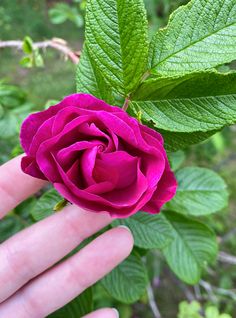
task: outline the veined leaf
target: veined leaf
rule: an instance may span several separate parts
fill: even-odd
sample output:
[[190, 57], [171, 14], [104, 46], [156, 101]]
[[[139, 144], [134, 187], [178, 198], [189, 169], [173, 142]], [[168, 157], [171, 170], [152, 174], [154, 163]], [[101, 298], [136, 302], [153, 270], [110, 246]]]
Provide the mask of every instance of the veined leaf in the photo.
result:
[[146, 270], [139, 256], [134, 255], [130, 255], [128, 258], [117, 267], [101, 281], [104, 287], [111, 296], [120, 301], [127, 304], [136, 302], [145, 292], [146, 287], [148, 282], [148, 278]]
[[209, 138], [217, 132], [217, 130], [212, 130], [208, 132], [198, 132], [200, 131], [190, 133], [180, 132], [172, 132], [158, 129], [158, 130], [162, 135], [164, 139], [165, 147], [166, 151], [176, 151], [180, 149], [183, 149], [191, 145], [199, 143]]
[[131, 105], [135, 110], [135, 112], [141, 111], [144, 121], [152, 121], [156, 128], [162, 129], [166, 131], [179, 132], [187, 132], [189, 133], [198, 131], [205, 132], [212, 130], [218, 130], [226, 126], [236, 122], [236, 73], [222, 74], [215, 72], [204, 72], [202, 73], [196, 73], [178, 77], [166, 78], [161, 77], [148, 80], [144, 82], [133, 96]]
[[120, 93], [127, 94], [131, 92], [136, 87], [147, 68], [148, 48], [148, 37], [146, 11], [142, 0], [111, 0], [107, 1], [97, 0], [89, 0], [86, 7], [86, 41], [89, 52], [102, 73], [113, 87], [118, 89]]
[[77, 92], [87, 93], [97, 97], [98, 98], [103, 100], [112, 105], [114, 101], [112, 94], [112, 90], [111, 86], [107, 84], [104, 78], [96, 65], [90, 56], [85, 44], [83, 51], [77, 70], [76, 85], [77, 83]]
[[213, 261], [217, 253], [217, 246], [215, 234], [206, 226], [199, 222], [187, 218], [179, 214], [172, 212], [163, 212], [164, 217], [165, 216], [172, 228], [172, 234], [174, 238], [171, 243], [166, 246], [163, 250], [163, 252], [170, 267], [180, 279], [189, 284], [196, 284], [200, 279], [202, 270], [209, 262]]
[[218, 174], [211, 170], [203, 168], [195, 167], [188, 167], [177, 171], [176, 176], [178, 183], [178, 187], [176, 196], [171, 201], [166, 204], [167, 209], [173, 210], [180, 213], [192, 215], [196, 216], [207, 215], [221, 210], [227, 205], [228, 201], [228, 194], [227, 187], [224, 181]]
[[53, 214], [53, 209], [56, 204], [60, 201], [62, 200], [62, 198], [55, 189], [50, 189], [41, 196], [37, 201], [35, 205], [32, 210], [31, 214], [35, 221], [39, 221]]
[[128, 226], [132, 232], [134, 237], [135, 245], [141, 248], [148, 249], [158, 248], [160, 249], [167, 245], [170, 241], [172, 237], [171, 236], [171, 230], [167, 221], [163, 218], [162, 214], [155, 215], [151, 215], [143, 212], [140, 212], [126, 219], [115, 220], [115, 226], [118, 222], [118, 224], [122, 224]]
[[236, 4], [235, 0], [193, 0], [185, 6], [179, 8], [173, 13], [166, 28], [159, 30], [153, 38], [150, 48], [150, 67], [153, 72], [165, 75], [189, 73], [195, 70], [203, 70], [213, 68], [219, 65], [230, 62], [236, 58]]

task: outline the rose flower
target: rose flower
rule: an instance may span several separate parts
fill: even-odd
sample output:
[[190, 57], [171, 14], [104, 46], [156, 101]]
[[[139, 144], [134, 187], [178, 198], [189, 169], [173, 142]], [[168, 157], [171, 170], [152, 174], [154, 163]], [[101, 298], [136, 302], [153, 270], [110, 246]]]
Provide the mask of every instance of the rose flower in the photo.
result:
[[50, 181], [59, 193], [70, 202], [97, 213], [104, 211], [109, 212], [112, 216], [120, 218], [127, 217], [141, 210], [150, 213], [158, 213], [161, 207], [175, 195], [177, 184], [173, 173], [170, 168], [164, 148], [162, 136], [157, 132], [141, 124], [121, 109], [110, 105], [88, 94], [75, 94], [65, 98], [62, 102], [44, 111], [32, 114], [23, 122], [20, 136], [22, 146], [26, 154], [22, 160], [22, 171], [32, 176]]

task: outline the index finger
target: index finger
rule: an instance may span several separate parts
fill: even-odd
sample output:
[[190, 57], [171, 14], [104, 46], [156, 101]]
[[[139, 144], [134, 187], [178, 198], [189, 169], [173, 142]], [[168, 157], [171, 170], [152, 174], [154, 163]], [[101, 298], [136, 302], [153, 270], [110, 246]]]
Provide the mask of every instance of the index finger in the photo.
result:
[[43, 187], [46, 183], [46, 181], [40, 180], [32, 177], [22, 172], [21, 167], [21, 159], [23, 155], [22, 155], [15, 158], [0, 166], [0, 203], [1, 201], [0, 210], [0, 219], [9, 211], [11, 210], [21, 202], [31, 195], [35, 193]]

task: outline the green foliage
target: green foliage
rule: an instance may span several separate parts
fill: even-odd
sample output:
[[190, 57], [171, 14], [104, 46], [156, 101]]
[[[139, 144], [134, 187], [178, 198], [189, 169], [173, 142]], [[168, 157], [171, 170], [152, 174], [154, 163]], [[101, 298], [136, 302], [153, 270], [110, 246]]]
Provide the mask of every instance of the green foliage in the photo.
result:
[[34, 45], [32, 39], [28, 36], [27, 35], [24, 39], [22, 49], [23, 47], [23, 51], [26, 55], [21, 59], [20, 64], [22, 66], [27, 68], [36, 67], [42, 67], [44, 66], [44, 62], [42, 56], [39, 52], [38, 48], [34, 47]]
[[134, 254], [129, 256], [126, 260], [117, 267], [109, 274], [104, 278], [102, 279], [102, 283], [104, 287], [111, 296], [120, 301], [127, 304], [132, 303], [136, 301], [141, 298], [141, 297], [145, 292], [146, 287], [148, 283], [148, 279], [146, 269], [140, 257]]
[[191, 303], [184, 301], [179, 304], [179, 309], [178, 318], [204, 318], [202, 317], [209, 318], [232, 318], [231, 316], [225, 313], [220, 314], [218, 308], [214, 306], [210, 306], [206, 308], [205, 313], [203, 313], [204, 311], [200, 303], [196, 301], [192, 301]]
[[169, 152], [168, 157], [171, 167], [172, 170], [175, 171], [180, 168], [184, 161], [185, 161], [186, 157], [184, 151], [178, 150], [180, 151], [170, 153]]
[[61, 199], [61, 197], [55, 189], [50, 189], [41, 196], [37, 201], [31, 212], [32, 216], [35, 221], [39, 221], [53, 214], [53, 208]]
[[145, 81], [137, 92], [133, 96], [133, 100], [131, 105], [136, 113], [140, 110], [142, 111], [142, 118], [147, 122], [153, 122], [156, 128], [172, 133], [171, 136], [172, 141], [177, 138], [173, 132], [182, 133], [191, 133], [191, 140], [193, 133], [198, 137], [199, 133], [208, 133], [217, 131], [227, 125], [235, 123], [236, 119], [236, 87], [235, 85], [236, 73], [222, 74], [214, 72], [203, 73], [195, 73], [178, 77], [171, 77], [165, 78], [159, 77]]
[[8, 85], [0, 81], [0, 139], [6, 139], [15, 136], [19, 131], [20, 126], [22, 121], [27, 115], [32, 108], [32, 104], [26, 102], [26, 95], [21, 89], [16, 86]]
[[112, 92], [112, 87], [108, 84], [106, 82], [102, 73], [98, 68], [91, 57], [87, 49], [86, 45], [84, 45], [83, 53], [82, 54], [79, 65], [77, 69], [77, 76], [76, 80], [77, 86], [77, 92], [81, 92], [90, 94], [98, 98], [102, 99], [108, 103], [113, 104], [114, 100]]
[[93, 295], [92, 288], [89, 288], [79, 296], [72, 301], [61, 309], [60, 309], [54, 313], [47, 317], [54, 318], [70, 318], [81, 317], [89, 313], [93, 310]]
[[178, 188], [176, 196], [168, 203], [167, 203], [166, 207], [171, 210], [188, 215], [198, 216], [205, 215], [217, 212], [221, 210], [228, 205], [228, 194], [227, 187], [224, 181], [221, 177], [211, 170], [203, 168], [192, 167], [188, 167], [177, 171], [176, 176], [178, 183]]
[[[234, 0], [193, 0], [187, 5], [180, 8], [172, 15], [166, 28], [158, 31], [153, 37], [150, 46], [148, 42], [148, 28], [147, 15], [142, 0], [89, 0], [87, 4], [86, 31], [86, 38], [76, 77], [77, 91], [94, 95], [108, 103], [121, 106], [126, 98], [129, 114], [163, 134], [167, 151], [174, 151], [202, 141], [212, 136], [211, 142], [217, 152], [223, 152], [225, 147], [222, 133], [216, 133], [236, 122], [236, 72], [226, 73], [231, 69], [224, 65], [214, 70], [219, 65], [230, 62], [236, 58], [236, 5]], [[135, 242], [135, 252], [101, 281], [98, 286], [104, 285], [111, 307], [115, 301], [127, 304], [132, 303], [142, 298], [142, 302], [147, 303], [146, 289], [148, 282], [148, 273], [154, 281], [160, 275], [166, 275], [161, 269], [167, 264], [180, 280], [188, 284], [196, 284], [209, 264], [215, 260], [217, 252], [216, 234], [205, 223], [210, 224], [221, 232], [226, 230], [219, 220], [208, 215], [221, 210], [227, 205], [228, 195], [225, 183], [219, 175], [208, 169], [188, 167], [178, 170], [184, 163], [185, 155], [183, 151], [168, 154], [172, 169], [176, 171], [179, 187], [176, 196], [159, 215], [149, 215], [141, 212], [125, 220], [116, 220], [113, 225], [122, 224], [128, 226], [133, 233]], [[17, 153], [19, 149], [17, 144], [13, 152], [10, 143], [11, 138], [16, 138], [21, 120], [34, 108], [27, 101], [25, 94], [18, 88], [0, 83], [0, 145], [3, 153]], [[10, 215], [0, 222], [0, 242], [34, 222], [53, 214], [53, 208], [61, 198], [55, 190], [50, 189], [37, 199], [33, 198], [16, 208]], [[75, 0], [71, 6], [63, 2], [55, 4], [49, 11], [51, 22], [57, 25], [69, 20], [79, 27], [83, 24], [81, 13], [85, 3]], [[93, 297], [90, 289], [50, 317], [80, 317], [92, 311]], [[165, 23], [168, 14], [177, 3], [169, 0], [153, 1], [146, 1], [152, 31]], [[179, 318], [229, 318], [228, 314], [220, 314], [217, 308], [210, 306], [205, 309], [197, 301], [190, 304], [184, 303], [180, 305]], [[25, 67], [41, 66], [43, 62], [38, 50], [34, 46], [30, 37], [25, 37], [23, 45], [24, 57], [20, 63]], [[54, 75], [48, 81], [44, 81], [45, 72], [38, 81], [40, 101], [45, 89], [44, 82], [60, 88], [57, 98], [61, 96], [61, 86], [65, 87], [64, 75]], [[124, 317], [131, 317], [130, 307], [124, 306]], [[154, 268], [148, 265], [152, 253]], [[37, 1], [33, 1], [35, 8], [39, 5]], [[191, 161], [192, 157], [187, 154], [187, 160]], [[234, 282], [230, 275], [231, 288]], [[1, 162], [7, 159], [1, 155]], [[197, 221], [197, 217], [201, 217], [202, 222]], [[61, 78], [63, 85], [58, 84]], [[51, 100], [45, 107], [51, 105]], [[60, 64], [55, 68], [60, 69]]]
[[179, 304], [179, 309], [178, 318], [202, 318], [201, 314], [200, 316], [201, 304], [196, 301], [189, 303], [185, 301], [184, 301]]
[[136, 87], [145, 71], [147, 66], [148, 42], [146, 14], [142, 0], [112, 0], [108, 2], [101, 0], [89, 0], [87, 4], [86, 13], [86, 42], [89, 52], [99, 68], [110, 84], [121, 93], [126, 95], [132, 91]]
[[63, 2], [59, 2], [54, 5], [55, 6], [48, 11], [50, 19], [53, 24], [61, 24], [68, 20], [69, 21], [73, 22], [76, 26], [80, 28], [83, 26], [84, 22], [83, 17], [77, 8], [78, 7], [72, 6], [71, 6], [68, 4]]
[[171, 234], [173, 237], [171, 243], [164, 247], [163, 252], [170, 267], [180, 279], [189, 284], [196, 284], [200, 279], [202, 270], [207, 264], [215, 259], [217, 252], [217, 246], [215, 234], [206, 226], [204, 224], [194, 220], [180, 215], [173, 212], [164, 212], [162, 213], [171, 227]]
[[35, 198], [30, 198], [25, 201], [19, 205], [12, 211], [2, 220], [0, 220], [0, 243], [1, 243], [21, 230], [22, 230], [33, 223], [31, 217], [30, 212], [32, 208], [35, 203]]
[[[141, 0], [136, 3], [118, 0], [111, 2], [90, 0], [87, 5], [86, 28], [86, 43], [77, 73], [77, 91], [90, 93], [107, 101], [111, 98], [106, 95], [107, 90], [111, 93], [118, 92], [123, 98], [128, 96], [130, 114], [162, 133], [168, 150], [173, 151], [204, 140], [223, 128], [236, 122], [236, 98], [235, 73], [219, 73], [211, 69], [220, 64], [232, 61], [236, 57], [235, 52], [236, 43], [233, 36], [236, 19], [236, 6], [232, 0], [221, 2], [193, 0], [186, 6], [179, 9], [173, 14], [167, 27], [154, 35], [150, 47], [150, 66], [146, 64], [147, 33], [145, 13]], [[203, 267], [215, 258], [217, 251], [217, 246], [214, 233], [202, 223], [180, 215], [183, 214], [198, 216], [213, 213], [226, 207], [228, 195], [224, 181], [214, 172], [198, 168], [186, 168], [177, 172], [179, 187], [176, 197], [165, 207], [176, 212], [166, 212], [158, 216], [151, 216], [140, 213], [128, 219], [115, 222], [127, 225], [131, 228], [135, 238], [135, 245], [143, 249], [156, 248], [162, 249], [169, 265], [179, 278], [191, 285], [199, 281]], [[171, 162], [174, 169], [178, 169], [185, 158], [181, 152]], [[224, 37], [224, 44], [220, 43]], [[209, 14], [215, 22], [209, 18]]]
[[171, 228], [169, 224], [163, 216], [162, 214], [156, 215], [151, 215], [141, 212], [137, 214], [126, 219], [119, 220], [114, 222], [114, 225], [121, 224], [129, 227], [133, 234], [135, 243], [135, 246], [145, 249], [151, 249], [156, 248], [160, 249], [164, 247], [169, 244], [172, 237], [171, 234]]
[[167, 27], [158, 31], [152, 40], [150, 48], [150, 67], [153, 73], [165, 75], [172, 75], [192, 72], [196, 70], [203, 70], [213, 68], [219, 65], [230, 62], [236, 58], [235, 48], [236, 48], [235, 34], [236, 22], [236, 5], [234, 0], [216, 0], [194, 0], [185, 6], [181, 7], [174, 12], [171, 17]]

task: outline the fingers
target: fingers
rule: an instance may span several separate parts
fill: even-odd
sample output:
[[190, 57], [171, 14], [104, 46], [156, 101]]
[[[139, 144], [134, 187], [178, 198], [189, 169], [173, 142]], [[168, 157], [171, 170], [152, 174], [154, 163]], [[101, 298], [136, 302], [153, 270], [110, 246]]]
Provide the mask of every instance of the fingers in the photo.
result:
[[85, 211], [78, 207], [72, 205], [67, 207], [62, 211], [36, 224], [17, 234], [5, 242], [0, 247], [0, 285], [5, 287], [0, 289], [0, 303], [6, 299], [30, 280], [44, 271], [56, 263], [81, 243], [86, 238], [97, 232], [112, 221], [111, 217], [107, 213], [101, 214], [97, 214]]
[[105, 309], [101, 309], [93, 312], [83, 317], [84, 318], [119, 318], [119, 314], [117, 310], [116, 309], [112, 309], [109, 308]]
[[133, 246], [133, 239], [129, 230], [121, 227], [106, 232], [69, 259], [46, 272], [32, 281], [8, 300], [0, 306], [0, 311], [3, 317], [14, 318], [17, 311], [19, 318], [42, 318], [50, 314], [70, 301], [109, 272], [130, 254]]
[[29, 196], [36, 192], [46, 184], [46, 182], [42, 180], [36, 179], [27, 175], [23, 173], [20, 166], [21, 158], [23, 156], [18, 156], [0, 167], [0, 200], [1, 204], [0, 209], [0, 219], [8, 212]]

